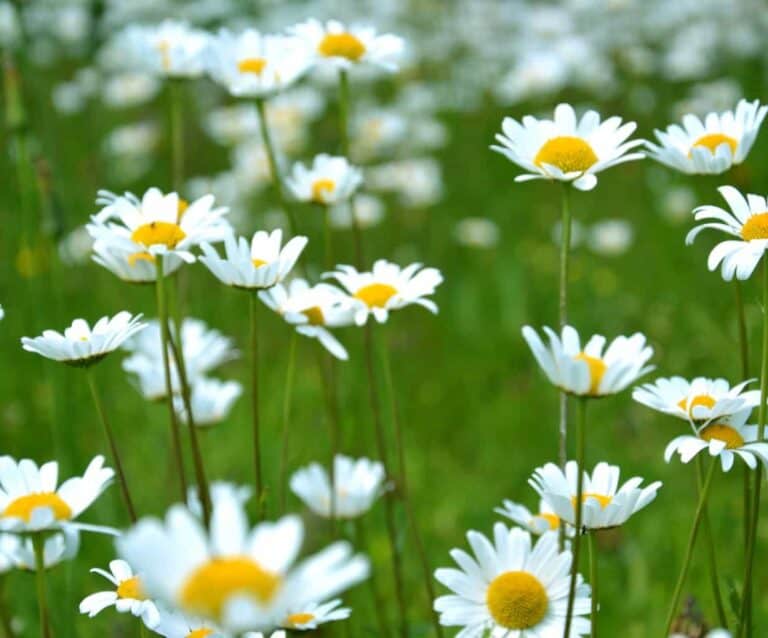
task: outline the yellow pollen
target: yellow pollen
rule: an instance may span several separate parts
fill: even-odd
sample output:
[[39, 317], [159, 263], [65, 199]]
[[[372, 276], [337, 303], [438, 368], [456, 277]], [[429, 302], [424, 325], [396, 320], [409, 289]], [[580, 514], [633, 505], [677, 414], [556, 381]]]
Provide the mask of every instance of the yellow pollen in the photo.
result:
[[712, 134], [707, 134], [701, 137], [693, 143], [689, 157], [692, 156], [692, 149], [696, 147], [703, 147], [709, 149], [712, 154], [714, 155], [718, 147], [723, 144], [727, 144], [730, 148], [732, 153], [735, 153], [738, 145], [737, 140], [721, 133], [714, 133]]
[[199, 628], [194, 630], [187, 635], [186, 638], [205, 638], [215, 632], [212, 629], [203, 627], [204, 628]]
[[145, 600], [146, 598], [143, 592], [141, 583], [138, 577], [135, 576], [122, 581], [118, 585], [116, 592], [119, 598], [124, 599]]
[[711, 409], [716, 404], [716, 400], [709, 395], [703, 394], [694, 396], [687, 406], [688, 399], [684, 398], [679, 401], [677, 405], [683, 410], [688, 410], [689, 414], [692, 414], [694, 407], [701, 406]]
[[148, 252], [144, 251], [134, 253], [128, 256], [127, 260], [129, 265], [133, 267], [139, 261], [144, 261], [155, 262], [155, 257]]
[[266, 265], [267, 265], [268, 262], [264, 260], [257, 258], [252, 258], [252, 263], [255, 268], [260, 268]]
[[161, 57], [161, 66], [164, 71], [169, 71], [171, 67], [170, 44], [167, 40], [163, 40], [157, 44], [157, 49], [159, 50]]
[[51, 492], [24, 495], [18, 498], [7, 505], [2, 515], [6, 517], [10, 517], [19, 518], [29, 523], [34, 510], [38, 508], [45, 507], [50, 508], [53, 512], [55, 519], [60, 520], [68, 519], [72, 516], [72, 512], [69, 506], [58, 494]]
[[169, 249], [175, 248], [177, 244], [185, 238], [186, 234], [179, 225], [172, 223], [160, 221], [156, 221], [138, 227], [132, 234], [131, 238], [134, 242], [149, 246], [161, 244], [165, 245]]
[[741, 231], [742, 238], [746, 241], [762, 239], [768, 239], [768, 211], [750, 216], [744, 224]]
[[313, 306], [301, 312], [303, 313], [308, 320], [309, 324], [315, 326], [325, 325], [325, 319], [322, 310], [319, 306]]
[[306, 624], [314, 620], [316, 618], [313, 614], [304, 612], [306, 613], [297, 613], [289, 615], [286, 619], [285, 624], [289, 627], [294, 627]]
[[240, 61], [237, 66], [240, 73], [249, 73], [259, 75], [262, 73], [267, 64], [267, 60], [264, 58], [257, 57], [255, 58], [247, 58]]
[[318, 179], [313, 182], [312, 187], [312, 201], [319, 203], [326, 203], [326, 196], [332, 193], [335, 188], [335, 182], [330, 179]]
[[353, 296], [362, 301], [371, 308], [377, 307], [384, 308], [391, 297], [397, 293], [397, 289], [388, 284], [378, 283], [372, 283], [360, 288]]
[[[582, 503], [586, 503], [588, 499], [592, 499], [597, 500], [603, 510], [613, 501], [611, 496], [588, 492], [582, 495]], [[576, 496], [572, 498], [572, 504], [574, 508], [577, 500]]]
[[189, 206], [189, 202], [183, 198], [179, 198], [177, 206], [177, 221], [181, 221], [182, 218], [187, 210]]
[[262, 604], [270, 603], [281, 583], [280, 576], [265, 569], [256, 562], [245, 556], [233, 556], [235, 557], [215, 558], [196, 569], [186, 580], [181, 590], [180, 601], [185, 609], [193, 613], [219, 619], [226, 603], [235, 596], [249, 597]]
[[548, 523], [550, 530], [555, 530], [559, 529], [560, 525], [560, 519], [557, 515], [550, 513], [540, 513], [533, 518], [538, 519], [546, 521]]
[[530, 573], [522, 571], [508, 571], [499, 575], [489, 584], [486, 595], [486, 601], [490, 614], [498, 624], [505, 628], [518, 630], [531, 628], [535, 626], [545, 617], [549, 603], [546, 591], [540, 581]]
[[608, 367], [602, 359], [588, 355], [584, 351], [574, 356], [574, 360], [583, 361], [588, 365], [591, 381], [589, 390], [589, 394], [596, 395], [599, 393], [599, 387], [602, 379]]
[[545, 164], [553, 165], [565, 173], [577, 171], [582, 172], [587, 170], [598, 161], [598, 157], [588, 143], [579, 137], [571, 136], [558, 136], [545, 142], [540, 149], [534, 159], [534, 163], [538, 166]]
[[318, 46], [318, 52], [325, 57], [342, 57], [354, 62], [360, 60], [366, 51], [365, 45], [354, 35], [345, 31], [344, 33], [328, 33], [323, 39]]
[[699, 437], [708, 442], [714, 439], [724, 442], [727, 449], [736, 449], [742, 447], [745, 442], [743, 438], [739, 432], [728, 424], [709, 424], [699, 432]]

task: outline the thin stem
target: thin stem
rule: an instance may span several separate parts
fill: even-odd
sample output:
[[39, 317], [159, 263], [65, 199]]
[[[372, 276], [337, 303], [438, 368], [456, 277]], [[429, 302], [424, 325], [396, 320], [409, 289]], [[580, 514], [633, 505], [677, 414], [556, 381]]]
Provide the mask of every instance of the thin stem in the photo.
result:
[[324, 226], [324, 252], [325, 266], [327, 270], [331, 270], [334, 266], [333, 243], [332, 232], [330, 220], [330, 206], [323, 206]]
[[596, 539], [596, 534], [593, 530], [588, 536], [588, 541], [590, 569], [591, 601], [591, 638], [598, 638], [598, 631], [597, 627], [598, 623], [599, 599], [598, 574], [598, 549]]
[[95, 406], [103, 427], [110, 449], [117, 474], [121, 492], [127, 509], [130, 521], [135, 524], [137, 517], [130, 493], [121, 458], [111, 426], [106, 414], [96, 383], [93, 371], [89, 368], [86, 372], [88, 383]]
[[[322, 381], [326, 408], [326, 416], [329, 428], [330, 454], [329, 466], [330, 484], [330, 507], [329, 518], [331, 537], [336, 540], [338, 533], [336, 510], [337, 506], [336, 475], [335, 460], [340, 450], [340, 429], [336, 377], [335, 360], [332, 355], [325, 353], [318, 353], [317, 362]], [[325, 364], [327, 359], [327, 367]]]
[[250, 292], [250, 336], [251, 370], [252, 420], [253, 455], [258, 518], [262, 518], [264, 513], [265, 497], [262, 473], [260, 430], [259, 373], [259, 350], [258, 327], [258, 300], [256, 292]]
[[[393, 576], [399, 615], [399, 633], [402, 638], [406, 638], [408, 634], [408, 627], [402, 565], [402, 559], [398, 539], [394, 505], [394, 495], [391, 491], [384, 495], [386, 524], [392, 557]], [[384, 468], [387, 479], [391, 479], [391, 472], [378, 392], [374, 367], [374, 351], [372, 330], [369, 322], [365, 327], [365, 349], [370, 401], [379, 456]]]
[[280, 486], [281, 492], [280, 505], [281, 513], [284, 514], [286, 510], [288, 487], [288, 468], [290, 425], [290, 414], [295, 368], [297, 333], [293, 330], [290, 341], [289, 351], [284, 390], [282, 416], [282, 447], [280, 461]]
[[[717, 562], [716, 551], [708, 508], [705, 506], [703, 514], [703, 519], [702, 523], [705, 543], [707, 547], [711, 585], [719, 621], [719, 626], [727, 629], [727, 618], [723, 601], [719, 580], [719, 572]], [[696, 461], [697, 471], [697, 484], [699, 495], [703, 487], [704, 477], [704, 470], [702, 466], [701, 458], [697, 457]]]
[[172, 185], [175, 192], [180, 193], [183, 187], [184, 173], [184, 142], [183, 97], [182, 93], [184, 80], [179, 78], [168, 79], [169, 97], [169, 114], [171, 138]]
[[181, 495], [181, 502], [186, 502], [187, 496], [187, 483], [185, 474], [183, 454], [181, 444], [180, 430], [173, 400], [174, 395], [167, 341], [166, 300], [164, 289], [163, 256], [159, 254], [156, 258], [156, 300], [160, 326], [161, 346], [164, 371], [166, 394], [166, 401], [168, 409], [173, 451], [176, 464]]
[[[372, 603], [379, 627], [379, 635], [383, 638], [389, 638], [390, 634], [390, 630], [385, 613], [386, 606], [382, 597], [378, 584], [378, 580], [375, 569], [371, 569], [368, 580], [369, 588], [371, 593]], [[362, 517], [358, 517], [354, 522], [355, 526], [356, 539], [358, 548], [362, 550], [367, 550], [371, 554], [364, 522]]]
[[46, 586], [45, 565], [44, 556], [45, 538], [43, 533], [38, 532], [32, 536], [32, 540], [35, 557], [36, 580], [40, 628], [42, 638], [51, 638], [52, 634], [50, 625]]
[[[339, 69], [339, 97], [338, 101], [339, 115], [339, 133], [341, 154], [351, 161], [350, 152], [350, 133], [349, 128], [350, 98], [349, 79], [347, 70]], [[350, 198], [349, 203], [352, 222], [353, 236], [357, 266], [361, 267], [364, 260], [363, 253], [362, 230], [357, 216], [354, 193]]]
[[749, 378], [748, 334], [747, 329], [745, 306], [743, 298], [741, 282], [735, 278], [734, 284], [737, 312], [737, 323], [738, 327], [741, 369], [741, 374], [743, 381]]
[[578, 421], [577, 426], [578, 430], [577, 437], [578, 444], [577, 449], [577, 486], [575, 510], [575, 532], [572, 544], [573, 550], [573, 560], [571, 568], [571, 574], [565, 626], [562, 638], [571, 638], [570, 628], [572, 624], [578, 576], [580, 553], [581, 549], [583, 492], [585, 439], [587, 399], [582, 397], [578, 403]]
[[710, 467], [699, 495], [699, 502], [695, 514], [682, 567], [674, 590], [666, 622], [663, 638], [667, 638], [670, 634], [673, 622], [676, 616], [679, 603], [690, 565], [697, 536], [704, 515], [706, 503], [708, 496], [712, 480], [718, 461], [718, 457], [714, 457], [711, 462]]
[[[568, 294], [569, 262], [571, 238], [571, 227], [572, 223], [569, 198], [569, 186], [565, 184], [562, 191], [561, 236], [560, 271], [559, 282], [559, 325], [561, 329], [568, 323]], [[560, 466], [564, 469], [567, 458], [567, 394], [562, 392], [560, 398], [559, 441], [558, 455]]]

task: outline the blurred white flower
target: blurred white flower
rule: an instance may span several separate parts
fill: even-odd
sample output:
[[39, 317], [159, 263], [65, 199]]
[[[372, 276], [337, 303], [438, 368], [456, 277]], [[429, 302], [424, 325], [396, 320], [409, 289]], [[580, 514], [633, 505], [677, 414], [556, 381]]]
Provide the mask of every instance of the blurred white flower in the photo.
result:
[[[195, 425], [201, 427], [211, 427], [221, 422], [227, 418], [235, 402], [243, 392], [243, 386], [238, 381], [223, 381], [213, 378], [199, 377], [192, 383], [191, 394], [191, 407]], [[186, 412], [181, 397], [177, 396], [174, 399], [174, 406], [181, 419], [186, 419]]]
[[361, 170], [354, 166], [344, 157], [321, 154], [314, 157], [312, 164], [308, 167], [301, 163], [294, 164], [292, 171], [285, 179], [286, 185], [296, 200], [304, 202], [310, 202], [325, 206], [335, 205], [350, 199], [363, 180]]
[[162, 76], [176, 78], [188, 78], [202, 75], [204, 68], [204, 55], [209, 37], [206, 32], [191, 27], [186, 23], [173, 20], [166, 20], [158, 25], [149, 26], [141, 25], [130, 25], [121, 33], [116, 36], [115, 46], [123, 55], [123, 66]]
[[354, 198], [354, 202], [348, 202], [332, 207], [330, 214], [330, 223], [334, 228], [345, 229], [353, 228], [353, 211], [358, 224], [361, 229], [369, 228], [378, 224], [383, 220], [385, 213], [385, 208], [383, 202], [378, 198], [372, 195], [365, 193], [360, 193]]
[[454, 228], [454, 236], [457, 242], [464, 245], [476, 248], [492, 248], [497, 245], [499, 238], [499, 229], [495, 222], [488, 218], [480, 217], [466, 217], [458, 222]]
[[634, 237], [634, 231], [630, 222], [622, 219], [608, 219], [593, 224], [589, 229], [588, 245], [593, 252], [603, 256], [616, 256], [624, 254], [631, 247]]

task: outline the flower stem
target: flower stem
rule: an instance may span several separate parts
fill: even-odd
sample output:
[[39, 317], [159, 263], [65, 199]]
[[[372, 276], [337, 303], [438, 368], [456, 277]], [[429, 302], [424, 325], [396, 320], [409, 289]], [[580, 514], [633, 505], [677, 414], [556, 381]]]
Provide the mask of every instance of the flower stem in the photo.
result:
[[86, 371], [88, 382], [96, 410], [102, 423], [118, 477], [120, 488], [131, 523], [135, 523], [137, 519], [136, 513], [130, 493], [122, 462], [112, 428], [105, 411], [96, 383], [94, 373], [90, 367]]
[[179, 78], [170, 78], [168, 82], [169, 96], [169, 116], [171, 139], [172, 186], [175, 193], [180, 193], [183, 186], [184, 172], [184, 145], [183, 96], [184, 80]]
[[289, 351], [284, 390], [282, 416], [282, 445], [280, 461], [280, 486], [281, 491], [280, 506], [281, 514], [284, 514], [286, 510], [288, 487], [288, 466], [290, 427], [290, 412], [292, 396], [295, 367], [297, 336], [296, 332], [292, 331], [290, 342]]
[[259, 363], [258, 314], [258, 300], [256, 292], [250, 292], [250, 335], [251, 369], [252, 422], [253, 454], [255, 481], [257, 501], [257, 515], [260, 520], [264, 514], [266, 496], [264, 492], [261, 452], [260, 430]]
[[[569, 185], [563, 184], [562, 197], [560, 257], [559, 292], [559, 325], [561, 329], [568, 323], [568, 288], [572, 217], [571, 218]], [[564, 469], [567, 458], [567, 394], [562, 392], [560, 398], [559, 443], [559, 460], [561, 468]]]
[[570, 628], [572, 624], [578, 576], [580, 554], [581, 548], [583, 491], [586, 419], [587, 398], [581, 397], [578, 402], [577, 467], [577, 486], [575, 510], [575, 532], [572, 545], [573, 549], [570, 581], [566, 617], [563, 638], [571, 638]]
[[331, 270], [334, 266], [333, 241], [330, 219], [330, 213], [331, 209], [330, 206], [323, 206], [324, 226], [324, 250], [325, 266], [327, 270]]
[[[390, 634], [390, 630], [385, 613], [386, 606], [380, 592], [376, 570], [372, 568], [368, 579], [369, 587], [371, 593], [372, 603], [379, 627], [379, 634], [381, 638], [389, 638]], [[365, 526], [362, 515], [354, 520], [357, 547], [361, 550], [367, 550], [370, 555], [371, 553]]]
[[186, 502], [187, 496], [187, 484], [185, 472], [179, 425], [173, 402], [173, 387], [167, 341], [166, 300], [164, 289], [163, 256], [159, 254], [156, 258], [156, 298], [160, 326], [161, 346], [164, 371], [166, 394], [166, 401], [168, 409], [173, 451], [178, 474], [181, 497], [181, 502]]
[[317, 361], [323, 387], [326, 410], [326, 417], [329, 429], [330, 453], [329, 473], [330, 479], [330, 505], [329, 520], [331, 537], [335, 540], [338, 535], [337, 518], [336, 514], [337, 506], [335, 459], [339, 453], [340, 445], [340, 430], [335, 360], [330, 354], [318, 352]]
[[598, 574], [598, 549], [596, 539], [596, 532], [592, 531], [589, 535], [588, 541], [590, 569], [591, 601], [591, 638], [598, 638], [598, 631], [597, 627], [598, 623], [599, 599]]
[[45, 546], [45, 538], [43, 532], [37, 532], [32, 537], [35, 558], [36, 580], [38, 604], [40, 628], [42, 638], [51, 638], [52, 634], [50, 624], [49, 613], [47, 601], [46, 584], [44, 552]]
[[[350, 152], [350, 134], [349, 127], [350, 98], [349, 79], [347, 69], [339, 69], [339, 98], [338, 102], [339, 114], [339, 122], [340, 144], [341, 154], [351, 161]], [[362, 231], [360, 227], [356, 212], [354, 193], [350, 198], [349, 203], [352, 222], [353, 236], [357, 266], [361, 267], [364, 259], [363, 254]]]
[[699, 495], [699, 502], [695, 514], [682, 567], [674, 590], [666, 622], [663, 638], [667, 638], [670, 634], [671, 629], [677, 612], [678, 606], [682, 592], [688, 573], [699, 528], [703, 519], [707, 500], [712, 480], [718, 461], [718, 457], [713, 457], [708, 471]]
[[737, 311], [737, 317], [741, 367], [741, 374], [743, 381], [749, 378], [748, 334], [747, 329], [745, 306], [743, 298], [741, 282], [736, 278], [734, 281], [734, 287]]

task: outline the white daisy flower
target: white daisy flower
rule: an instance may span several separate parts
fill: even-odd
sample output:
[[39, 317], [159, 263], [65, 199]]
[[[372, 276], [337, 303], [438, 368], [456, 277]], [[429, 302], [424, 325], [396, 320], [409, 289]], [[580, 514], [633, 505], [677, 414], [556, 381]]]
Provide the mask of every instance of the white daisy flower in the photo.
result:
[[[165, 373], [162, 361], [155, 357], [148, 356], [143, 353], [137, 352], [122, 361], [122, 369], [129, 374], [134, 375], [133, 382], [143, 397], [149, 401], [161, 401], [167, 397], [167, 388], [165, 380]], [[175, 395], [182, 391], [179, 376], [175, 366], [175, 362], [170, 361], [171, 383], [172, 393]]]
[[297, 278], [292, 280], [288, 286], [278, 284], [267, 290], [259, 292], [259, 298], [270, 308], [282, 316], [285, 321], [294, 326], [298, 333], [310, 338], [316, 338], [334, 357], [346, 361], [348, 357], [347, 350], [327, 328], [353, 325], [353, 312], [346, 303], [347, 295], [334, 286], [322, 283], [311, 286], [303, 279]]
[[692, 425], [693, 434], [681, 435], [672, 440], [665, 449], [664, 458], [668, 463], [676, 452], [683, 463], [687, 463], [701, 452], [706, 451], [712, 457], [719, 457], [723, 471], [727, 472], [733, 467], [736, 455], [742, 459], [750, 469], [755, 469], [759, 460], [768, 466], [768, 442], [759, 441], [757, 426], [745, 424], [749, 416], [749, 411], [743, 411], [725, 418], [714, 420], [701, 426]]
[[672, 168], [688, 174], [717, 174], [725, 172], [733, 165], [742, 163], [750, 151], [768, 110], [768, 106], [763, 105], [757, 100], [751, 102], [741, 99], [734, 111], [727, 111], [720, 113], [709, 112], [703, 120], [689, 113], [682, 119], [682, 126], [676, 124], [669, 126], [665, 132], [655, 130], [659, 145], [646, 141], [650, 157]]
[[[367, 458], [354, 459], [340, 454], [335, 456], [334, 463], [335, 510], [334, 515], [339, 518], [355, 518], [370, 510], [375, 500], [383, 493], [386, 474], [382, 464]], [[297, 470], [290, 479], [290, 488], [312, 512], [326, 518], [331, 517], [332, 501], [331, 479], [325, 468], [318, 463], [313, 463], [308, 466]]]
[[[641, 489], [642, 478], [634, 477], [619, 486], [620, 467], [601, 462], [596, 465], [591, 475], [584, 470], [582, 492], [582, 527], [587, 530], [611, 528], [621, 526], [634, 514], [644, 508], [654, 500], [662, 483], [657, 481]], [[565, 472], [555, 464], [549, 463], [535, 471], [529, 483], [563, 521], [572, 526], [576, 524], [576, 505], [578, 490], [578, 467], [576, 461], [569, 461], [566, 465]]]
[[745, 391], [745, 387], [754, 380], [748, 380], [731, 387], [726, 379], [709, 379], [701, 376], [689, 381], [681, 377], [659, 378], [653, 383], [645, 384], [634, 389], [632, 395], [634, 400], [655, 410], [685, 420], [705, 423], [739, 414], [745, 410], [747, 415], [760, 403], [760, 394], [759, 390]]
[[313, 159], [312, 165], [308, 167], [299, 162], [294, 164], [291, 175], [286, 178], [286, 185], [296, 200], [304, 202], [311, 202], [325, 206], [335, 205], [348, 200], [362, 183], [363, 179], [361, 170], [351, 165], [345, 157], [320, 154]]
[[397, 63], [405, 48], [403, 39], [398, 36], [390, 34], [378, 34], [375, 29], [370, 27], [348, 26], [336, 20], [330, 20], [324, 23], [313, 18], [293, 27], [290, 31], [305, 42], [316, 63], [343, 69], [349, 69], [359, 64], [369, 64], [390, 71], [397, 71]]
[[212, 79], [223, 86], [235, 97], [250, 97], [263, 98], [284, 90], [296, 82], [309, 67], [311, 59], [302, 41], [296, 37], [281, 35], [264, 35], [253, 29], [248, 29], [236, 35], [224, 29], [211, 38], [207, 54], [207, 69]]
[[90, 571], [104, 577], [114, 585], [114, 589], [98, 592], [90, 595], [81, 601], [79, 608], [80, 613], [85, 614], [92, 618], [108, 607], [113, 607], [120, 613], [129, 613], [141, 619], [148, 628], [153, 628], [159, 623], [160, 616], [155, 604], [145, 596], [140, 576], [136, 575], [128, 564], [122, 560], [112, 560], [109, 565], [109, 572], [95, 567]]
[[[32, 539], [15, 534], [4, 533], [0, 535], [0, 574], [14, 568], [33, 572], [36, 568], [36, 560], [34, 547]], [[77, 555], [80, 544], [80, 533], [78, 529], [69, 527], [54, 534], [48, 535], [45, 540], [43, 557], [45, 569], [53, 567], [62, 562], [73, 559]]]
[[0, 531], [20, 533], [66, 530], [71, 528], [112, 533], [111, 529], [75, 522], [79, 515], [89, 507], [111, 483], [114, 473], [113, 469], [104, 467], [104, 456], [97, 456], [91, 461], [82, 477], [73, 477], [58, 486], [58, 462], [52, 461], [39, 466], [30, 459], [16, 460], [9, 456], [1, 456], [0, 461]]
[[319, 625], [338, 620], [344, 620], [350, 617], [351, 613], [351, 609], [346, 607], [341, 607], [342, 602], [340, 599], [336, 599], [324, 604], [311, 603], [291, 612], [284, 620], [282, 624], [286, 629], [302, 631], [315, 630]]
[[163, 194], [158, 188], [149, 188], [140, 200], [130, 192], [120, 197], [101, 190], [97, 202], [104, 205], [101, 211], [91, 218], [92, 222], [87, 228], [94, 239], [111, 238], [113, 242], [128, 240], [137, 246], [137, 259], [142, 258], [140, 253], [147, 253], [154, 258], [160, 255], [174, 254], [188, 263], [196, 259], [190, 250], [201, 243], [222, 241], [231, 231], [231, 227], [224, 217], [229, 210], [225, 207], [214, 208], [214, 195], [206, 195], [188, 204], [175, 193]]
[[[243, 387], [238, 381], [223, 381], [212, 378], [199, 377], [192, 383], [191, 394], [191, 406], [195, 425], [201, 427], [210, 427], [226, 419], [235, 401], [242, 395]], [[181, 418], [185, 419], [186, 412], [181, 397], [177, 396], [174, 399], [174, 407]]]
[[205, 620], [226, 632], [263, 631], [278, 627], [292, 612], [314, 602], [327, 600], [367, 577], [370, 566], [366, 558], [352, 554], [352, 548], [345, 542], [338, 542], [295, 565], [303, 537], [303, 527], [299, 517], [287, 516], [274, 523], [264, 522], [250, 529], [242, 502], [228, 491], [220, 491], [214, 503], [209, 532], [199, 518], [184, 506], [176, 505], [169, 510], [164, 521], [153, 519], [142, 520], [117, 540], [118, 552], [141, 573], [146, 592], [164, 606]]
[[220, 257], [217, 251], [207, 243], [200, 247], [205, 255], [199, 259], [217, 279], [226, 285], [250, 290], [270, 288], [283, 280], [292, 270], [308, 241], [305, 236], [295, 236], [282, 247], [282, 229], [276, 229], [270, 233], [259, 231], [255, 233], [250, 243], [245, 237], [226, 236], [224, 243], [225, 257]]
[[621, 117], [615, 116], [602, 122], [599, 113], [589, 110], [578, 121], [572, 107], [567, 104], [559, 104], [554, 111], [554, 119], [539, 119], [526, 115], [521, 123], [509, 116], [502, 121], [502, 133], [495, 136], [500, 145], [491, 145], [492, 149], [504, 155], [511, 161], [529, 172], [515, 177], [517, 182], [539, 179], [556, 180], [570, 182], [579, 190], [591, 190], [597, 183], [597, 173], [618, 164], [644, 158], [642, 153], [627, 152], [643, 144], [642, 140], [625, 141], [637, 129], [634, 122], [622, 123]]
[[208, 620], [198, 618], [184, 614], [178, 611], [172, 611], [158, 604], [159, 621], [152, 629], [153, 632], [166, 638], [229, 638], [215, 624]]
[[75, 319], [70, 326], [64, 330], [63, 334], [53, 330], [45, 330], [38, 338], [22, 337], [21, 342], [24, 350], [38, 354], [46, 358], [65, 363], [77, 367], [86, 367], [94, 364], [118, 348], [128, 339], [145, 328], [147, 324], [141, 322], [142, 315], [134, 315], [124, 310], [111, 318], [107, 316], [100, 318], [92, 327], [83, 319]]
[[[566, 619], [572, 557], [570, 551], [559, 552], [557, 533], [543, 534], [533, 546], [530, 534], [518, 528], [508, 529], [503, 523], [495, 523], [493, 542], [477, 531], [469, 531], [467, 537], [475, 557], [460, 549], [451, 550], [451, 555], [461, 569], [442, 568], [435, 571], [436, 579], [455, 593], [435, 599], [434, 607], [440, 614], [440, 623], [445, 626], [463, 626], [457, 638], [479, 638], [489, 632], [492, 638], [546, 638], [562, 636]], [[590, 633], [590, 589], [578, 575], [570, 638], [579, 638]]]
[[339, 265], [335, 271], [322, 275], [328, 278], [334, 278], [349, 292], [348, 303], [354, 311], [354, 320], [357, 325], [364, 325], [371, 314], [378, 323], [386, 323], [390, 311], [400, 309], [413, 304], [419, 305], [436, 314], [438, 310], [437, 305], [426, 296], [434, 294], [436, 287], [442, 283], [443, 277], [437, 268], [422, 268], [422, 264], [414, 263], [404, 268], [386, 260], [380, 259], [375, 262], [370, 272], [358, 272], [354, 267], [347, 265]]
[[[134, 283], [155, 283], [157, 278], [156, 258], [140, 246], [129, 240], [120, 239], [116, 240], [107, 234], [93, 243], [93, 261], [102, 266], [124, 281]], [[164, 276], [167, 276], [175, 272], [185, 262], [174, 254], [167, 254], [164, 260], [163, 267]]]
[[730, 186], [722, 186], [718, 190], [729, 205], [730, 212], [715, 206], [701, 206], [694, 211], [696, 221], [710, 220], [690, 230], [686, 238], [686, 244], [691, 244], [702, 230], [707, 229], [720, 230], [738, 239], [723, 241], [715, 246], [708, 257], [708, 269], [713, 272], [722, 263], [721, 272], [724, 280], [730, 281], [735, 277], [743, 281], [749, 278], [768, 247], [768, 203], [765, 197], [750, 194], [745, 197], [737, 190]]
[[539, 365], [551, 383], [566, 392], [580, 396], [599, 397], [618, 393], [654, 368], [645, 365], [653, 353], [652, 347], [646, 345], [646, 337], [638, 332], [629, 337], [622, 336], [615, 338], [605, 350], [606, 338], [600, 335], [593, 335], [582, 349], [577, 331], [572, 326], [565, 326], [560, 337], [549, 327], [542, 328], [549, 338], [549, 346], [545, 345], [534, 329], [527, 325], [521, 331]]
[[548, 504], [545, 500], [541, 499], [539, 503], [539, 507], [537, 513], [532, 513], [528, 508], [521, 504], [505, 499], [502, 506], [494, 509], [495, 512], [507, 518], [527, 531], [538, 536], [550, 531], [556, 531], [560, 529], [561, 523], [560, 518]]

